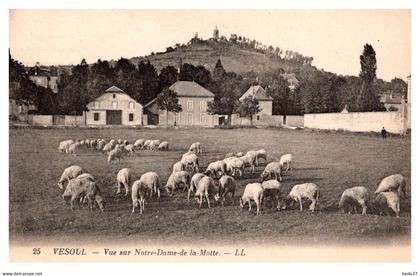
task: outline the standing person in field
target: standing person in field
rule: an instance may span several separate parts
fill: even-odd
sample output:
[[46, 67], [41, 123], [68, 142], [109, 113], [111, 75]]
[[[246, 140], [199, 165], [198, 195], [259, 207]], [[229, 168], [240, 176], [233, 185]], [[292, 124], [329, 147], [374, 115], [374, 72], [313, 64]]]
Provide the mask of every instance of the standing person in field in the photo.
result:
[[383, 127], [381, 131], [382, 138], [385, 139], [386, 139], [387, 133], [387, 132], [384, 127]]

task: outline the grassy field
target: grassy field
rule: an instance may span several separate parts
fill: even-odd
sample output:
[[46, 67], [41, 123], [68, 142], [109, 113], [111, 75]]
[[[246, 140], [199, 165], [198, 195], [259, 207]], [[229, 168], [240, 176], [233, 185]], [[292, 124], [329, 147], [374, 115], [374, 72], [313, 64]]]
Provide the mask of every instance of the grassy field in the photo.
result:
[[[75, 240], [106, 241], [133, 240], [152, 243], [156, 242], [177, 243], [196, 241], [216, 243], [228, 241], [233, 243], [238, 242], [281, 244], [368, 243], [390, 244], [409, 241], [411, 216], [410, 169], [410, 137], [391, 137], [384, 141], [377, 136], [346, 133], [333, 133], [272, 129], [185, 129], [10, 129], [10, 239], [16, 241], [43, 241], [70, 242]], [[131, 214], [131, 197], [116, 196], [116, 174], [121, 168], [130, 167], [139, 178], [142, 173], [153, 170], [160, 175], [161, 182], [165, 183], [171, 171], [172, 166], [188, 148], [191, 143], [199, 140], [203, 145], [204, 153], [200, 157], [200, 171], [210, 162], [222, 158], [226, 153], [265, 148], [269, 154], [269, 160], [278, 159], [283, 153], [292, 153], [295, 159], [294, 170], [285, 175], [284, 182], [286, 192], [296, 183], [313, 182], [319, 185], [321, 193], [320, 203], [315, 213], [305, 211], [301, 213], [297, 209], [278, 212], [265, 208], [260, 217], [239, 207], [239, 197], [247, 183], [258, 181], [264, 166], [259, 166], [255, 173], [247, 172], [244, 178], [237, 181], [238, 192], [233, 201], [228, 198], [224, 209], [218, 205], [211, 209], [204, 208], [200, 209], [194, 201], [186, 204], [186, 194], [178, 194], [174, 198], [162, 197], [159, 203], [156, 199], [147, 202], [145, 214]], [[408, 178], [408, 198], [402, 202], [401, 217], [369, 215], [365, 216], [343, 214], [336, 209], [342, 190], [355, 185], [365, 185], [372, 193], [382, 178], [393, 173], [401, 173]], [[104, 155], [98, 152], [82, 152], [75, 156], [60, 154], [57, 149], [59, 141], [70, 138], [120, 138], [132, 141], [138, 138], [154, 138], [169, 141], [171, 149], [167, 152], [140, 151], [134, 156], [108, 166]], [[105, 196], [106, 213], [92, 212], [86, 209], [76, 209], [73, 213], [61, 197], [62, 192], [56, 184], [64, 168], [75, 163], [94, 175]]]

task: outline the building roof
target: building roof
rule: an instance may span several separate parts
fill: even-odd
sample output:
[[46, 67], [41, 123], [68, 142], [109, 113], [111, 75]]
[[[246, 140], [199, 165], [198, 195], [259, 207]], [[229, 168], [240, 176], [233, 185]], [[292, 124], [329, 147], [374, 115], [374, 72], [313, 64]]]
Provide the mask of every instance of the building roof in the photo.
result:
[[214, 94], [208, 90], [197, 83], [192, 81], [178, 81], [169, 87], [169, 89], [177, 93], [178, 97], [214, 97]]
[[154, 99], [145, 104], [143, 107], [146, 108], [148, 107], [154, 103], [155, 103], [157, 98], [154, 98]]
[[272, 101], [273, 99], [271, 96], [267, 95], [266, 91], [259, 85], [252, 85], [240, 98], [240, 100], [242, 100], [250, 96], [254, 99], [258, 100], [259, 101]]
[[104, 91], [107, 92], [112, 92], [121, 93], [125, 93], [123, 90], [115, 86], [111, 86], [111, 87]]

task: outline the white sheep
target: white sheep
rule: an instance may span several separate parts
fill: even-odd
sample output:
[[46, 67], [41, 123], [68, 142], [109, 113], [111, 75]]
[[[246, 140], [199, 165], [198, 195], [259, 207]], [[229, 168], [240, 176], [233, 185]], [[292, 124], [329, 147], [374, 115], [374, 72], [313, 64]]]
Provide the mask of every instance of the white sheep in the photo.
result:
[[249, 155], [246, 155], [238, 158], [244, 162], [245, 169], [247, 167], [251, 167], [252, 172], [256, 171], [255, 170], [255, 159], [253, 159], [253, 157]]
[[135, 149], [134, 145], [130, 144], [126, 145], [125, 147], [123, 147], [126, 154], [129, 155], [134, 155], [135, 153]]
[[289, 206], [295, 202], [299, 202], [300, 207], [300, 211], [303, 211], [302, 200], [304, 199], [308, 199], [312, 202], [309, 208], [313, 213], [315, 209], [315, 207], [319, 199], [320, 194], [319, 189], [317, 185], [313, 183], [305, 183], [303, 184], [294, 185], [290, 192], [285, 201], [286, 203], [283, 207], [284, 210], [287, 207], [287, 202], [290, 202]]
[[122, 139], [118, 139], [117, 142], [117, 144], [122, 144], [123, 140], [122, 142]]
[[131, 180], [133, 176], [131, 170], [128, 168], [124, 168], [120, 170], [117, 175], [117, 194], [120, 194], [121, 192], [121, 187], [124, 186], [125, 190], [125, 195], [127, 196], [129, 191], [129, 187], [131, 183]]
[[357, 213], [357, 208], [356, 204], [360, 205], [362, 208], [362, 215], [366, 215], [370, 197], [369, 198], [369, 193], [366, 187], [360, 186], [354, 186], [356, 187], [349, 188], [345, 190], [343, 192], [339, 202], [339, 209], [343, 208], [343, 212], [346, 212], [346, 207], [350, 206], [348, 205], [353, 205], [354, 210], [356, 215]]
[[103, 146], [102, 150], [104, 153], [108, 153], [112, 150], [114, 149], [115, 145], [113, 143], [109, 142]]
[[169, 150], [169, 143], [166, 141], [161, 142], [158, 146], [157, 149], [158, 150], [165, 151]]
[[215, 201], [218, 201], [219, 197], [218, 192], [218, 188], [215, 182], [212, 178], [208, 176], [203, 176], [198, 183], [197, 189], [195, 195], [195, 199], [196, 197], [198, 204], [199, 202], [199, 207], [200, 209], [203, 201], [203, 197], [205, 197], [208, 205], [208, 208], [211, 208], [210, 200], [210, 196], [214, 196]]
[[96, 149], [98, 150], [102, 150], [104, 148], [105, 144], [106, 144], [104, 140], [99, 140], [97, 143]]
[[132, 186], [132, 202], [133, 206], [132, 209], [132, 213], [134, 213], [137, 206], [139, 206], [141, 215], [144, 211], [146, 195], [152, 196], [153, 192], [157, 193], [159, 199], [160, 198], [159, 183], [159, 176], [154, 172], [148, 172], [143, 174], [140, 179], [134, 182]]
[[[391, 191], [389, 192], [381, 192], [377, 195], [372, 204], [374, 208], [378, 208], [381, 210], [386, 206], [390, 208], [395, 212], [397, 218], [398, 216], [399, 218], [400, 208], [400, 197], [398, 193], [399, 192]], [[385, 211], [388, 213], [388, 210]], [[382, 211], [380, 212], [382, 215]]]
[[184, 164], [180, 161], [176, 162], [173, 166], [173, 173], [176, 172], [184, 171], [185, 169]]
[[377, 194], [381, 192], [390, 191], [397, 191], [398, 195], [404, 199], [405, 199], [406, 195], [406, 179], [400, 174], [395, 174], [384, 178], [380, 183], [378, 187], [375, 192], [375, 194]]
[[89, 173], [83, 173], [79, 175], [75, 178], [85, 178], [93, 182], [95, 181], [95, 178]]
[[[288, 171], [292, 169], [292, 166], [291, 168], [293, 158], [292, 154], [286, 154], [282, 155], [279, 162], [284, 171]], [[285, 165], [287, 165], [286, 169], [285, 166]]]
[[69, 154], [75, 155], [77, 150], [82, 146], [81, 142], [76, 142], [74, 143], [69, 145], [68, 150], [67, 154], [68, 153]]
[[263, 197], [264, 189], [263, 189], [261, 184], [259, 183], [249, 183], [251, 184], [247, 184], [245, 188], [242, 196], [240, 199], [240, 207], [242, 208], [248, 203], [249, 208], [248, 208], [250, 213], [252, 208], [251, 201], [254, 201], [256, 205], [257, 211], [256, 215], [257, 214], [258, 216], [261, 212], [261, 204]]
[[142, 148], [145, 141], [144, 139], [139, 139], [135, 141], [134, 146], [135, 148], [140, 149]]
[[198, 154], [202, 153], [202, 149], [201, 144], [200, 142], [196, 142], [192, 144], [191, 145], [189, 149], [189, 151], [194, 152], [192, 153]]
[[235, 157], [228, 157], [230, 158], [226, 158], [223, 160], [226, 164], [227, 173], [231, 174], [232, 176], [236, 176], [237, 174], [241, 177], [243, 175], [245, 167], [245, 165], [244, 161], [239, 158]]
[[120, 147], [117, 147], [115, 148], [109, 152], [107, 161], [108, 163], [109, 166], [113, 160], [119, 160], [123, 159], [122, 153], [122, 149], [121, 151]]
[[281, 206], [281, 202], [280, 200], [282, 189], [282, 183], [276, 180], [267, 180], [269, 181], [264, 181], [261, 185], [264, 190], [264, 197], [269, 196], [271, 197], [271, 200], [272, 202], [277, 201], [276, 209], [279, 210], [280, 210]]
[[273, 178], [281, 182], [282, 178], [281, 175], [282, 169], [281, 164], [278, 162], [272, 162], [268, 164], [267, 164], [264, 170], [261, 175], [262, 179], [264, 180], [268, 178], [275, 177]]
[[74, 210], [74, 202], [79, 199], [81, 200], [84, 196], [88, 200], [90, 209], [93, 210], [93, 204], [95, 201], [98, 205], [101, 211], [104, 211], [104, 204], [102, 195], [100, 190], [96, 183], [92, 181], [88, 178], [75, 178], [70, 180], [62, 196], [64, 200], [65, 199], [71, 196], [71, 210]]
[[222, 173], [220, 174], [223, 175], [227, 174], [227, 167], [225, 162], [218, 160], [220, 161], [216, 161], [209, 164], [205, 172], [206, 175], [209, 175], [213, 173], [216, 177], [218, 177], [218, 173]]
[[70, 145], [74, 143], [74, 141], [70, 139], [69, 140], [65, 140], [60, 142], [58, 148], [59, 152], [64, 153], [68, 153], [68, 149]]
[[173, 196], [174, 191], [180, 188], [180, 184], [183, 184], [183, 190], [185, 190], [189, 187], [190, 181], [190, 175], [185, 171], [181, 171], [179, 172], [175, 172], [170, 175], [167, 181], [167, 183], [165, 187], [167, 191], [170, 196]]
[[159, 145], [161, 142], [160, 140], [153, 140], [149, 143], [149, 147], [148, 145], [149, 150], [156, 150]]
[[245, 156], [249, 156], [251, 159], [253, 163], [253, 164], [257, 165], [257, 152], [253, 150], [249, 151], [245, 154]]
[[194, 192], [192, 191], [197, 190], [198, 184], [201, 179], [206, 176], [205, 174], [201, 173], [195, 173], [191, 179], [190, 184], [188, 191], [187, 200], [189, 202], [191, 192]]
[[199, 170], [199, 164], [198, 157], [196, 154], [192, 153], [182, 157], [181, 162], [186, 169], [191, 171], [198, 172]]
[[146, 142], [145, 140], [142, 148], [144, 149], [148, 149], [150, 144], [152, 141], [153, 140], [146, 140]]
[[71, 166], [70, 166], [64, 170], [57, 184], [61, 190], [62, 188], [63, 190], [63, 184], [71, 179], [75, 178], [81, 174], [83, 173], [83, 169], [79, 166], [77, 165], [73, 165]]
[[220, 185], [219, 188], [219, 196], [220, 196], [222, 208], [224, 206], [224, 202], [226, 197], [230, 192], [232, 199], [234, 198], [235, 190], [236, 188], [234, 178], [231, 176], [223, 175], [219, 180]]
[[264, 159], [264, 162], [268, 161], [267, 160], [267, 152], [263, 149], [259, 149], [261, 150], [256, 151], [256, 155], [255, 159], [257, 167], [258, 165], [258, 160], [260, 159]]

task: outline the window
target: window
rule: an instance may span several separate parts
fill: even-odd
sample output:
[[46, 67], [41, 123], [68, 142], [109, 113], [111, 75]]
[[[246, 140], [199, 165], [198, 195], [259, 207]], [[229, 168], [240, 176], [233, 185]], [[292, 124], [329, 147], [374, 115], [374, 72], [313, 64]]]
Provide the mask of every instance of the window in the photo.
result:
[[134, 102], [129, 102], [129, 109], [134, 109]]
[[129, 121], [133, 121], [134, 119], [134, 114], [133, 113], [129, 113]]
[[94, 113], [94, 121], [99, 121], [99, 113]]
[[204, 101], [200, 101], [200, 111], [202, 112], [206, 112], [207, 110], [206, 103], [208, 102]]
[[117, 95], [113, 94], [113, 98], [116, 98], [116, 96]]
[[113, 109], [117, 109], [118, 108], [118, 104], [115, 100], [113, 103], [112, 101], [112, 107]]
[[200, 116], [200, 123], [205, 123], [206, 121], [206, 113], [201, 113]]
[[193, 114], [191, 113], [187, 113], [188, 125], [192, 125], [193, 123]]
[[260, 115], [257, 115], [257, 121], [261, 120], [260, 119]]
[[193, 109], [193, 102], [191, 101], [187, 101], [187, 109], [188, 111], [192, 111]]

